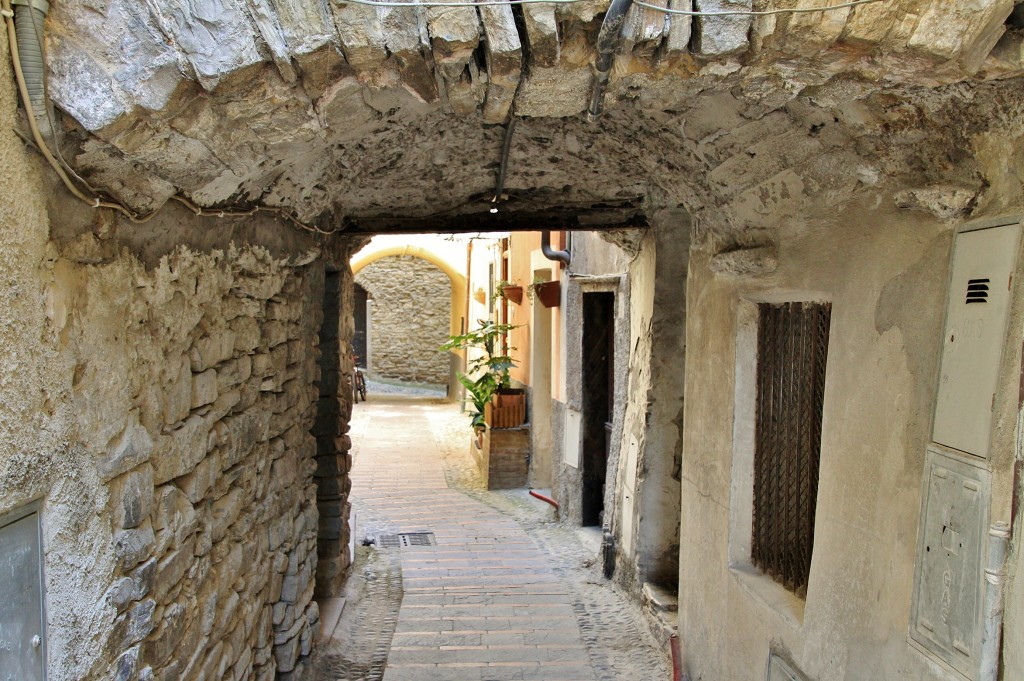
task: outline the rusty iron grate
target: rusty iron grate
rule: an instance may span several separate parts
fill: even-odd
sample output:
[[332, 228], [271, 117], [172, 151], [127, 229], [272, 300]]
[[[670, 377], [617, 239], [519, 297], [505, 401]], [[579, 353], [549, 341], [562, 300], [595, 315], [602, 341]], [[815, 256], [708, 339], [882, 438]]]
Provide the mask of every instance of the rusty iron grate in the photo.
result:
[[793, 302], [759, 305], [757, 392], [752, 545], [752, 563], [801, 597], [806, 595], [812, 552], [819, 470], [822, 414], [831, 307], [828, 303]]
[[378, 546], [382, 548], [393, 548], [419, 546], [432, 546], [437, 545], [435, 534], [431, 532], [415, 532], [411, 533], [405, 533], [382, 535], [378, 537]]

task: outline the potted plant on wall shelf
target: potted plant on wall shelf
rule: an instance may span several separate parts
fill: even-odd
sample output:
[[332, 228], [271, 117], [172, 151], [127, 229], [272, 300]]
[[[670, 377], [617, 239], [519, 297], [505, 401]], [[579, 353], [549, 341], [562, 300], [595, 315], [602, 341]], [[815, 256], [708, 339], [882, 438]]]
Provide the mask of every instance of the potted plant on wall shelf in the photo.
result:
[[523, 288], [521, 285], [502, 280], [498, 283], [497, 287], [501, 296], [507, 300], [517, 305], [521, 304], [523, 295]]
[[560, 281], [546, 281], [536, 278], [527, 291], [531, 299], [537, 298], [547, 308], [558, 307], [560, 303]]
[[466, 374], [459, 373], [458, 377], [468, 394], [474, 410], [470, 415], [471, 425], [479, 437], [488, 426], [501, 428], [518, 426], [525, 422], [525, 396], [522, 390], [510, 388], [509, 370], [517, 365], [508, 353], [510, 349], [501, 347], [502, 338], [517, 326], [508, 324], [501, 324], [487, 320], [480, 320], [478, 328], [465, 334], [451, 336], [440, 349], [444, 351], [477, 349], [481, 351], [480, 356], [468, 360]]

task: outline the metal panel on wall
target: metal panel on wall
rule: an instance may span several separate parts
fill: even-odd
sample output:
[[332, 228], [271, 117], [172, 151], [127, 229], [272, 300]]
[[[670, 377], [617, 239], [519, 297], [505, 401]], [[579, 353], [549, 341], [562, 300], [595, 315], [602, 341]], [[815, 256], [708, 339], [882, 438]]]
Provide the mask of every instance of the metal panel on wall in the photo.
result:
[[0, 681], [40, 681], [45, 678], [45, 667], [40, 533], [38, 513], [30, 512], [0, 518]]
[[991, 492], [991, 473], [940, 447], [929, 446], [926, 458], [921, 520], [916, 563], [914, 597], [911, 615], [911, 637], [926, 650], [969, 678], [977, 678], [982, 633], [981, 624], [983, 589], [983, 562]]
[[993, 405], [1009, 312], [1011, 278], [1016, 266], [1020, 225], [1015, 224], [958, 232], [954, 244], [952, 269], [932, 440], [941, 444], [984, 458], [988, 458]]

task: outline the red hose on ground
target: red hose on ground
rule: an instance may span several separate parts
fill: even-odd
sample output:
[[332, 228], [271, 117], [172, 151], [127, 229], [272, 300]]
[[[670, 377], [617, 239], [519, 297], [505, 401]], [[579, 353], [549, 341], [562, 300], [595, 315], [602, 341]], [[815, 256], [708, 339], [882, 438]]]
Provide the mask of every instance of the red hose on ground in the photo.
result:
[[534, 497], [546, 502], [551, 505], [556, 509], [559, 509], [560, 507], [559, 503], [553, 499], [547, 496], [541, 494], [533, 490], [529, 490], [529, 494]]
[[669, 640], [672, 660], [673, 677], [673, 681], [681, 681], [682, 676], [681, 653], [678, 634], [672, 634]]

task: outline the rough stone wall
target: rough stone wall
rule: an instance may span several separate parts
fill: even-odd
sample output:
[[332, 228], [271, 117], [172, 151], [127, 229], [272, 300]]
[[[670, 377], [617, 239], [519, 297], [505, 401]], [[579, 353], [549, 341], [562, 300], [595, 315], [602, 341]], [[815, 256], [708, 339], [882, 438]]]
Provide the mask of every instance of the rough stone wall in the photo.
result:
[[[317, 557], [317, 515], [314, 474], [315, 349], [322, 293], [322, 265], [294, 265], [256, 246], [201, 253], [182, 247], [150, 269], [128, 254], [95, 265], [55, 257], [47, 303], [52, 314], [46, 335], [61, 367], [65, 400], [73, 413], [66, 433], [77, 471], [55, 470], [46, 487], [23, 484], [40, 459], [29, 452], [5, 452], [1, 471], [5, 505], [28, 493], [43, 498], [42, 521], [49, 526], [45, 562], [49, 608], [55, 620], [49, 628], [51, 678], [268, 678], [293, 669], [298, 657], [309, 653], [317, 630], [318, 612], [312, 598]], [[88, 524], [81, 536], [62, 528], [68, 515]], [[63, 563], [88, 565], [70, 585]], [[84, 637], [95, 644], [93, 656], [79, 656]]]
[[351, 559], [349, 551], [350, 480], [348, 474], [351, 468], [351, 440], [348, 433], [352, 404], [352, 368], [349, 341], [352, 335], [351, 328], [351, 272], [346, 268], [341, 271], [329, 272], [325, 278], [322, 322], [319, 335], [319, 369], [317, 415], [313, 432], [317, 442], [315, 476], [319, 517], [317, 543], [319, 559], [316, 574], [316, 593], [317, 597], [337, 595]]
[[317, 511], [312, 483], [314, 445], [312, 434], [316, 370], [313, 352], [323, 280], [314, 268], [289, 268], [256, 248], [203, 256], [182, 250], [148, 273], [130, 258], [87, 272], [71, 294], [93, 302], [74, 312], [68, 330], [78, 348], [89, 351], [75, 367], [75, 399], [82, 430], [100, 430], [91, 437], [99, 482], [107, 489], [114, 573], [102, 606], [117, 613], [105, 647], [111, 657], [123, 652], [117, 670], [151, 668], [158, 678], [266, 678], [293, 669], [297, 657], [310, 651], [319, 615], [312, 599], [316, 552]]
[[[0, 70], [0, 154], [10, 172], [0, 179], [5, 198], [0, 204], [0, 269], [4, 299], [0, 317], [0, 514], [38, 500], [43, 529], [48, 678], [58, 681], [105, 679], [269, 679], [289, 672], [312, 645], [318, 624], [313, 575], [317, 567], [318, 509], [314, 478], [317, 333], [320, 325], [324, 266], [316, 243], [278, 223], [259, 219], [210, 221], [173, 209], [137, 227], [70, 202], [14, 134], [14, 98], [8, 70]], [[344, 340], [351, 336], [350, 324], [341, 323]]]
[[437, 350], [447, 339], [450, 331], [451, 282], [444, 272], [424, 259], [410, 256], [388, 256], [368, 265], [356, 275], [356, 281], [368, 291], [372, 301], [370, 319], [370, 371], [373, 376], [419, 383], [447, 385], [449, 376], [449, 356]]

